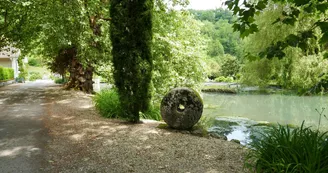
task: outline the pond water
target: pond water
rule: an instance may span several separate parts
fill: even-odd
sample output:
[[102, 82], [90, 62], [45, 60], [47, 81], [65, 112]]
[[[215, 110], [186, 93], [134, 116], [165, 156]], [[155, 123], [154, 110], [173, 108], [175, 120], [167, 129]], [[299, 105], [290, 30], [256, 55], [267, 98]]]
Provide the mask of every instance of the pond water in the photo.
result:
[[[327, 110], [322, 113], [328, 115], [328, 101], [328, 97], [316, 96], [302, 96], [274, 95], [231, 95], [225, 94], [203, 93], [204, 109], [203, 116], [208, 117], [213, 119], [209, 131], [216, 132], [222, 135], [223, 134], [227, 136], [228, 140], [235, 139], [239, 140], [243, 145], [249, 142], [254, 134], [269, 127], [259, 125], [258, 122], [276, 123], [283, 124], [300, 125], [305, 119], [305, 125], [318, 128], [319, 116], [315, 109], [317, 109], [321, 112], [322, 108], [327, 108]], [[328, 120], [322, 116], [320, 128], [322, 130], [328, 130]], [[225, 125], [230, 121], [230, 125]]]

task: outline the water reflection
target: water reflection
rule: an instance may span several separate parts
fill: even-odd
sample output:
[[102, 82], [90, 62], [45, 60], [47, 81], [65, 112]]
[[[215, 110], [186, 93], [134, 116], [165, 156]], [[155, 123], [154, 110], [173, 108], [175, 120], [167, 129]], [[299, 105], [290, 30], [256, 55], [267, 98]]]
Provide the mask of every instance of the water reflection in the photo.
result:
[[[306, 126], [318, 127], [319, 116], [315, 109], [317, 107], [320, 111], [322, 107], [328, 107], [328, 97], [315, 96], [309, 97], [290, 96], [282, 95], [238, 95], [216, 94], [212, 94], [204, 93], [203, 98], [205, 106], [203, 116], [222, 117], [222, 116], [229, 117], [242, 117], [247, 118], [251, 120], [258, 121], [267, 121], [271, 123], [289, 124], [300, 125], [304, 119], [305, 121]], [[328, 130], [328, 120], [322, 119], [321, 126], [321, 130]]]
[[[275, 124], [279, 123], [283, 125], [287, 124], [296, 125], [300, 125], [305, 119], [305, 126], [311, 126], [314, 128], [318, 128], [319, 114], [315, 111], [316, 107], [319, 111], [323, 107], [328, 107], [328, 97], [315, 96], [311, 97], [288, 96], [284, 95], [237, 95], [215, 94], [203, 93], [204, 107], [204, 111], [203, 116], [207, 117], [211, 117], [212, 121], [210, 124], [209, 132], [226, 136], [229, 141], [233, 139], [239, 140], [241, 144], [245, 145], [249, 144], [252, 140], [258, 140], [262, 134], [268, 131], [271, 127], [258, 122], [265, 122]], [[322, 130], [328, 130], [328, 120], [322, 117], [320, 128]]]

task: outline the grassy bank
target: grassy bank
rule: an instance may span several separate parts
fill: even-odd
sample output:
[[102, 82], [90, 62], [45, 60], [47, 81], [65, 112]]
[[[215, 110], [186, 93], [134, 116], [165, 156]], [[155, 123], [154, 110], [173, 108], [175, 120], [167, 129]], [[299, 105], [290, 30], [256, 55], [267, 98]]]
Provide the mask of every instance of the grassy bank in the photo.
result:
[[212, 85], [210, 86], [205, 86], [200, 90], [203, 92], [207, 92], [222, 93], [233, 94], [237, 94], [237, 90], [234, 88], [230, 88], [226, 86], [222, 86]]

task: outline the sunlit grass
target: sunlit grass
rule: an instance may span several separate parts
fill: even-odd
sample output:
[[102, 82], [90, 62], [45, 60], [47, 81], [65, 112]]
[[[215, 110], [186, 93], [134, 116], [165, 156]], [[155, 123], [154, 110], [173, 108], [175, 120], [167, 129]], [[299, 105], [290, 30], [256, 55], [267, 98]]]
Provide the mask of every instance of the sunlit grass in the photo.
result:
[[234, 94], [238, 92], [237, 91], [235, 88], [230, 88], [227, 86], [211, 85], [210, 86], [206, 86], [202, 87], [201, 91], [202, 90], [204, 92], [211, 92], [226, 93], [230, 93]]

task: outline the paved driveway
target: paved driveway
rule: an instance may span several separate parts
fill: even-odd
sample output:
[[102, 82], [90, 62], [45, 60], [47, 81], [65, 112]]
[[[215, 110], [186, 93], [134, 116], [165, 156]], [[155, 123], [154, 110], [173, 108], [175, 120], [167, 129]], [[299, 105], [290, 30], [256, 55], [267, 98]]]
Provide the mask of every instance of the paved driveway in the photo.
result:
[[47, 162], [44, 158], [43, 153], [49, 139], [47, 133], [42, 123], [42, 119], [46, 112], [44, 107], [45, 99], [45, 90], [47, 86], [53, 85], [52, 81], [37, 81], [37, 82], [21, 84], [15, 84], [3, 87], [0, 87], [0, 173], [12, 173], [25, 172], [29, 173], [44, 172], [43, 169], [46, 166]]

